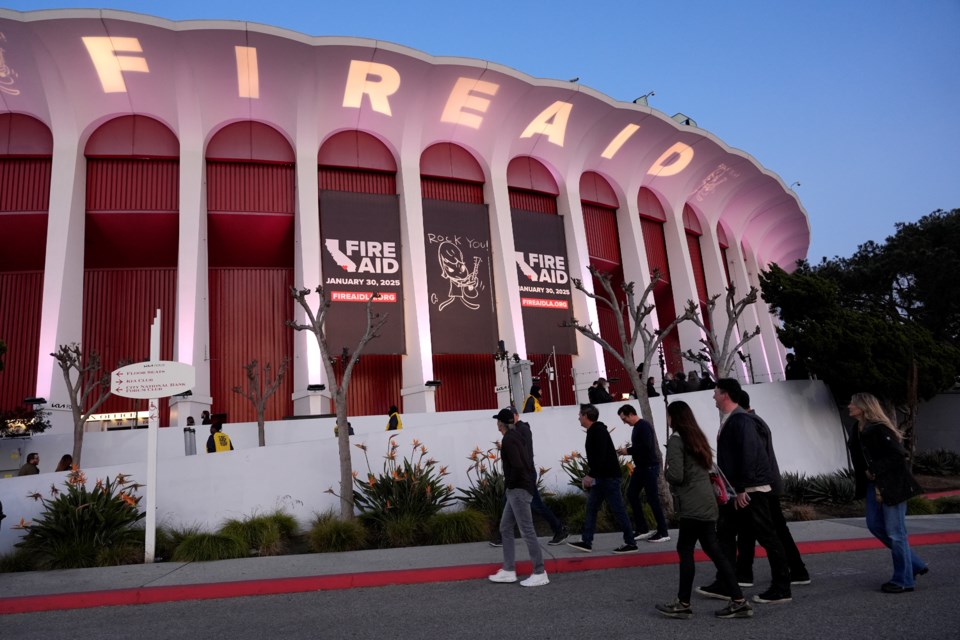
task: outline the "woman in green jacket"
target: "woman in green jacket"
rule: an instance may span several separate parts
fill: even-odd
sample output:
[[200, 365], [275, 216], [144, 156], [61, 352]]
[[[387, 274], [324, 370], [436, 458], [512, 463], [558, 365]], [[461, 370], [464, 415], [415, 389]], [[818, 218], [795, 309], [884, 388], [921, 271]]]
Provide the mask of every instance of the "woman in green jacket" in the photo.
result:
[[736, 579], [733, 567], [720, 548], [716, 534], [716, 527], [719, 510], [709, 475], [713, 462], [712, 451], [688, 404], [682, 401], [674, 401], [667, 408], [667, 423], [672, 432], [667, 444], [667, 459], [664, 473], [675, 499], [675, 511], [679, 519], [679, 531], [677, 550], [680, 560], [680, 579], [677, 599], [667, 604], [655, 606], [657, 610], [668, 617], [689, 619], [692, 615], [690, 600], [695, 573], [694, 549], [698, 540], [705, 554], [713, 561], [725, 590], [733, 596], [728, 605], [714, 614], [720, 618], [739, 618], [752, 617], [754, 611], [744, 598]]

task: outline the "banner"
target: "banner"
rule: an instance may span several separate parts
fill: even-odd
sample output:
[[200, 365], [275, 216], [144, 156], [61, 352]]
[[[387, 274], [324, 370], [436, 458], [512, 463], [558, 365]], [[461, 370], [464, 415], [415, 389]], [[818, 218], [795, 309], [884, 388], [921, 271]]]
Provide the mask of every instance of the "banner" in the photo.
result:
[[561, 322], [572, 319], [573, 315], [563, 220], [560, 216], [512, 209], [512, 218], [521, 308], [527, 354], [549, 354], [554, 348], [557, 354], [576, 354], [576, 338], [574, 329], [558, 326]]
[[498, 334], [492, 273], [488, 209], [486, 205], [423, 199], [423, 222], [425, 238], [427, 285], [429, 294], [432, 348], [434, 354], [459, 354], [496, 353]]
[[334, 355], [338, 355], [345, 346], [351, 354], [364, 334], [366, 326], [366, 303], [374, 292], [381, 294], [373, 303], [374, 313], [388, 314], [388, 318], [378, 337], [367, 344], [364, 354], [405, 354], [399, 206], [398, 196], [332, 191], [320, 191], [320, 215], [323, 285], [331, 304], [325, 323], [327, 342]]

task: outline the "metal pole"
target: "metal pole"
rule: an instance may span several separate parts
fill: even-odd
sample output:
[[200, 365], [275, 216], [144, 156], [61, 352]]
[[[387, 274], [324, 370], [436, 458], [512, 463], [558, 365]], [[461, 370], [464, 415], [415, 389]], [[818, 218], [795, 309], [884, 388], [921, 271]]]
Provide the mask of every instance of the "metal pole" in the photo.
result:
[[[147, 565], [154, 561], [156, 542], [157, 451], [158, 447], [159, 409], [158, 398], [148, 399], [149, 412], [146, 493], [145, 507], [146, 513], [144, 561]], [[155, 318], [151, 327], [150, 346], [150, 361], [160, 361], [160, 328], [161, 310], [157, 308]]]

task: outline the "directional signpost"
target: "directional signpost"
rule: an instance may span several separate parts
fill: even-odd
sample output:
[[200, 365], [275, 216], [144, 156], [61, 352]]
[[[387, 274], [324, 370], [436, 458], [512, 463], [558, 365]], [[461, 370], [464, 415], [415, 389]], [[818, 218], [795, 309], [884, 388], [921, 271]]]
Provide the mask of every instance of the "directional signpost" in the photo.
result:
[[149, 412], [146, 492], [145, 563], [153, 563], [156, 541], [156, 502], [157, 448], [159, 421], [159, 398], [172, 396], [192, 389], [195, 384], [195, 370], [193, 366], [178, 362], [160, 360], [160, 321], [161, 313], [158, 308], [151, 330], [150, 360], [125, 366], [112, 372], [111, 381], [111, 392], [118, 396], [148, 400]]

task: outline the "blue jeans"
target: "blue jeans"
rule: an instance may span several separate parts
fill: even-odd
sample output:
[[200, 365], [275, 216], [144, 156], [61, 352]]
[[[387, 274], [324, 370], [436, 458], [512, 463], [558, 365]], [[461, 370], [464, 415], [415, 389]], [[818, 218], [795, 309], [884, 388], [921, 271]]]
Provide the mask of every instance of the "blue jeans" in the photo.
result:
[[596, 526], [597, 515], [604, 501], [608, 502], [617, 524], [623, 532], [623, 539], [626, 544], [636, 544], [631, 525], [626, 510], [621, 492], [621, 483], [620, 478], [595, 478], [593, 486], [589, 490], [586, 507], [586, 513], [582, 535], [582, 541], [592, 543]]
[[522, 489], [506, 489], [506, 503], [501, 517], [500, 530], [503, 542], [503, 569], [509, 571], [515, 571], [515, 552], [514, 529], [515, 525], [520, 531], [521, 536], [526, 543], [533, 567], [532, 573], [537, 574], [544, 573], [544, 566], [542, 554], [533, 524], [531, 509], [532, 494]]
[[891, 550], [894, 570], [891, 582], [905, 588], [913, 588], [915, 584], [914, 575], [927, 566], [910, 548], [905, 520], [906, 510], [906, 501], [891, 506], [877, 501], [874, 483], [868, 481], [866, 500], [866, 521], [868, 529], [875, 537]]
[[657, 523], [657, 532], [664, 537], [669, 534], [667, 524], [660, 501], [658, 484], [660, 473], [660, 465], [655, 465], [644, 468], [636, 467], [630, 479], [627, 491], [627, 500], [633, 512], [636, 531], [641, 534], [648, 533], [648, 526], [644, 514], [640, 497], [641, 491], [645, 491], [647, 501], [650, 505], [652, 513]]

